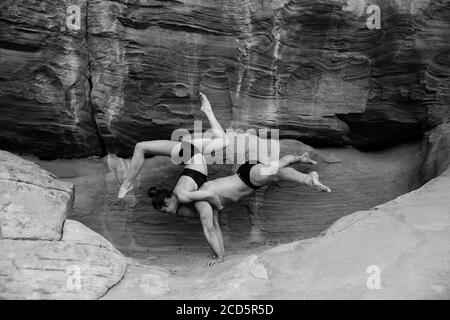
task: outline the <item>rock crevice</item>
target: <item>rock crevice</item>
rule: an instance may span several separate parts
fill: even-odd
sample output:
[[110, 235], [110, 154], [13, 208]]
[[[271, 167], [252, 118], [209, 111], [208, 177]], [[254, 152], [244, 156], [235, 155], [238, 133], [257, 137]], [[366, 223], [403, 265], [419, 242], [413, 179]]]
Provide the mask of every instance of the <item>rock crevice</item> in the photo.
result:
[[95, 130], [100, 146], [100, 152], [99, 156], [103, 157], [107, 155], [106, 144], [101, 134], [100, 129], [97, 123], [96, 112], [93, 105], [91, 96], [92, 98], [93, 85], [92, 78], [91, 57], [89, 43], [90, 39], [89, 38], [89, 5], [86, 6], [85, 14], [86, 36], [85, 34], [86, 40], [87, 62], [88, 69], [87, 67], [88, 74], [87, 72], [87, 79], [89, 88], [88, 99], [88, 105], [90, 109], [90, 114], [93, 126], [94, 126]]
[[419, 1], [412, 11], [409, 0], [373, 1], [381, 8], [382, 26], [380, 30], [367, 30], [364, 8], [355, 9], [344, 2], [300, 0], [287, 1], [265, 0], [260, 2], [223, 0], [188, 2], [159, 2], [154, 5], [126, 1], [78, 0], [73, 3], [80, 7], [82, 16], [80, 30], [69, 29], [65, 22], [68, 3], [62, 2], [56, 5], [47, 0], [34, 4], [24, 1], [5, 0], [0, 6], [0, 54], [2, 58], [0, 90], [0, 148], [44, 158], [69, 158], [111, 154], [130, 156], [135, 142], [153, 139], [168, 139], [173, 131], [181, 127], [192, 130], [194, 120], [205, 120], [199, 111], [198, 90], [203, 91], [210, 97], [218, 118], [224, 127], [247, 128], [278, 128], [282, 138], [297, 139], [314, 146], [352, 146], [373, 150], [421, 138], [425, 132], [450, 119], [449, 42], [450, 1]]

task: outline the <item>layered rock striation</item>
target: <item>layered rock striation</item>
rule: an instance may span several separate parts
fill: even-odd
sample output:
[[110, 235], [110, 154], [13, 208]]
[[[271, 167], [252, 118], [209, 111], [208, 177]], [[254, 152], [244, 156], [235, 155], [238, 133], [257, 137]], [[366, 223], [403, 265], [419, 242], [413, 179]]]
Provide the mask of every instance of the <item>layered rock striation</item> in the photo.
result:
[[[420, 138], [424, 132], [449, 119], [450, 88], [449, 41], [450, 4], [448, 0], [390, 1], [310, 0], [216, 1], [76, 1], [50, 2], [3, 1], [0, 8], [0, 109], [0, 148], [50, 158], [113, 154], [128, 156], [137, 140], [169, 139], [173, 130], [180, 127], [192, 129], [194, 120], [205, 120], [200, 116], [198, 90], [204, 91], [210, 97], [220, 122], [236, 128], [278, 128], [283, 138], [295, 138], [316, 146], [333, 146], [352, 145], [359, 148], [374, 149]], [[381, 13], [381, 29], [368, 29], [368, 5], [378, 5]], [[71, 4], [79, 7], [79, 29], [70, 28], [66, 11]]]
[[[242, 252], [252, 247], [313, 237], [317, 236], [338, 219], [355, 211], [369, 209], [418, 188], [438, 174], [432, 161], [428, 160], [429, 145], [428, 140], [402, 145], [382, 151], [364, 153], [352, 148], [340, 148], [314, 149], [295, 140], [281, 140], [281, 156], [288, 154], [301, 154], [306, 151], [310, 152], [312, 158], [318, 161], [317, 166], [293, 165], [297, 169], [305, 173], [315, 169], [319, 173], [321, 181], [332, 189], [332, 193], [320, 193], [308, 187], [286, 182], [264, 188], [221, 211], [219, 218], [229, 253]], [[124, 201], [117, 201], [118, 190], [131, 162], [113, 155], [101, 159], [39, 161], [40, 165], [75, 186], [77, 193], [71, 218], [81, 222], [104, 236], [123, 252], [131, 256], [151, 262], [169, 259], [175, 255], [190, 256], [209, 250], [198, 218], [188, 207], [183, 207], [178, 216], [164, 214], [153, 208], [147, 192], [150, 187], [173, 189], [184, 167], [172, 163], [169, 157], [155, 157], [147, 159], [131, 193]], [[233, 165], [209, 165], [209, 180], [233, 174], [235, 169]]]

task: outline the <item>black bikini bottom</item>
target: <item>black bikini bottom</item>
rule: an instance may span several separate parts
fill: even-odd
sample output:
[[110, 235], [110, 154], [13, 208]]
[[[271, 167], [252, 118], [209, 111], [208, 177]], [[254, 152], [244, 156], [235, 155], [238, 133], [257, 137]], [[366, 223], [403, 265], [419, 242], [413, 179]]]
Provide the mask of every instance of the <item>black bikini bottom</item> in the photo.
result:
[[187, 176], [193, 179], [197, 185], [198, 189], [207, 181], [207, 176], [200, 172], [196, 170], [185, 168], [182, 173], [182, 176]]
[[257, 189], [261, 187], [257, 186], [256, 186], [250, 182], [250, 172], [252, 168], [256, 165], [260, 163], [258, 160], [257, 163], [251, 164], [248, 160], [247, 162], [240, 166], [236, 172], [237, 174], [244, 183], [248, 186], [253, 189]]

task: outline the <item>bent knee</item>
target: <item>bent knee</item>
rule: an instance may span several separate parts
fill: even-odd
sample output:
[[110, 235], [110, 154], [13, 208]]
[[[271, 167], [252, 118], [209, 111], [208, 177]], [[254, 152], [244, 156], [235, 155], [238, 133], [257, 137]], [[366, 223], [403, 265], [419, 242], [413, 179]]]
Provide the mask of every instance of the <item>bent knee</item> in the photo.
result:
[[279, 161], [271, 161], [269, 164], [265, 165], [259, 167], [257, 172], [258, 174], [258, 176], [265, 178], [268, 176], [272, 176], [277, 174], [280, 168], [280, 164]]
[[136, 143], [135, 147], [134, 151], [135, 149], [135, 152], [140, 153], [144, 153], [144, 146], [142, 142], [138, 142], [140, 143]]

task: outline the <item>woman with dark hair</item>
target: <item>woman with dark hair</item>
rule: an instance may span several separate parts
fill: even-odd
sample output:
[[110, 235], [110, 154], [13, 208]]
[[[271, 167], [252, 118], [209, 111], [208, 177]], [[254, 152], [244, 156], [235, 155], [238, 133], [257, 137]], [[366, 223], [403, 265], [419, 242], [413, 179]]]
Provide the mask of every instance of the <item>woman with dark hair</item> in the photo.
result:
[[123, 198], [132, 188], [132, 184], [143, 167], [145, 154], [172, 156], [176, 155], [183, 157], [185, 152], [189, 153], [188, 158], [184, 157], [183, 162], [185, 168], [173, 191], [150, 188], [148, 194], [152, 199], [152, 203], [155, 208], [165, 213], [176, 214], [181, 204], [187, 204], [193, 202], [195, 208], [199, 214], [205, 236], [215, 255], [208, 265], [223, 261], [225, 252], [222, 236], [218, 220], [218, 212], [223, 206], [238, 200], [244, 196], [248, 195], [258, 188], [279, 181], [289, 181], [307, 185], [321, 191], [330, 192], [329, 188], [319, 182], [317, 172], [312, 172], [306, 175], [288, 166], [294, 163], [299, 162], [313, 164], [317, 163], [310, 159], [308, 153], [298, 156], [290, 155], [269, 163], [263, 163], [257, 162], [253, 164], [248, 162], [240, 166], [236, 174], [205, 183], [207, 175], [207, 167], [205, 158], [203, 154], [209, 154], [213, 151], [222, 149], [226, 147], [229, 139], [215, 117], [208, 100], [204, 95], [200, 93], [202, 102], [202, 110], [208, 117], [215, 139], [203, 139], [199, 141], [187, 138], [181, 142], [164, 140], [143, 142], [136, 145], [128, 175], [120, 189], [118, 197]]
[[[195, 208], [199, 214], [205, 237], [207, 241], [214, 253], [214, 257], [208, 262], [207, 267], [223, 261], [225, 254], [223, 239], [218, 220], [218, 211], [221, 207], [226, 206], [241, 199], [242, 197], [247, 196], [259, 188], [283, 181], [295, 183], [308, 186], [322, 192], [331, 192], [330, 188], [322, 184], [319, 180], [319, 175], [314, 170], [308, 174], [302, 173], [289, 166], [295, 163], [304, 163], [313, 165], [318, 163], [310, 158], [309, 153], [306, 152], [300, 156], [290, 155], [284, 156], [278, 161], [265, 164], [258, 161], [248, 161], [240, 166], [235, 174], [209, 181], [204, 184], [198, 192], [212, 192], [219, 197], [219, 206], [207, 200], [205, 201], [197, 200], [194, 204]], [[153, 205], [161, 211], [175, 214], [179, 208], [183, 208], [177, 198], [172, 195], [170, 191], [162, 190], [150, 189], [148, 194], [153, 200]]]
[[127, 173], [127, 176], [120, 189], [118, 195], [118, 199], [122, 199], [133, 189], [133, 183], [144, 165], [145, 154], [169, 156], [181, 158], [185, 168], [173, 191], [166, 190], [159, 192], [155, 189], [149, 190], [149, 195], [154, 199], [153, 205], [160, 210], [167, 213], [174, 213], [175, 208], [180, 203], [188, 203], [201, 200], [207, 201], [216, 207], [220, 207], [220, 201], [217, 195], [209, 191], [199, 191], [199, 189], [206, 181], [207, 174], [208, 174], [206, 161], [204, 155], [225, 148], [228, 143], [228, 139], [223, 129], [216, 119], [209, 102], [207, 98], [204, 94], [200, 93], [201, 103], [201, 111], [205, 113], [209, 121], [214, 138], [207, 138], [193, 139], [190, 137], [184, 137], [182, 141], [160, 140], [140, 142], [136, 144], [130, 167]]

